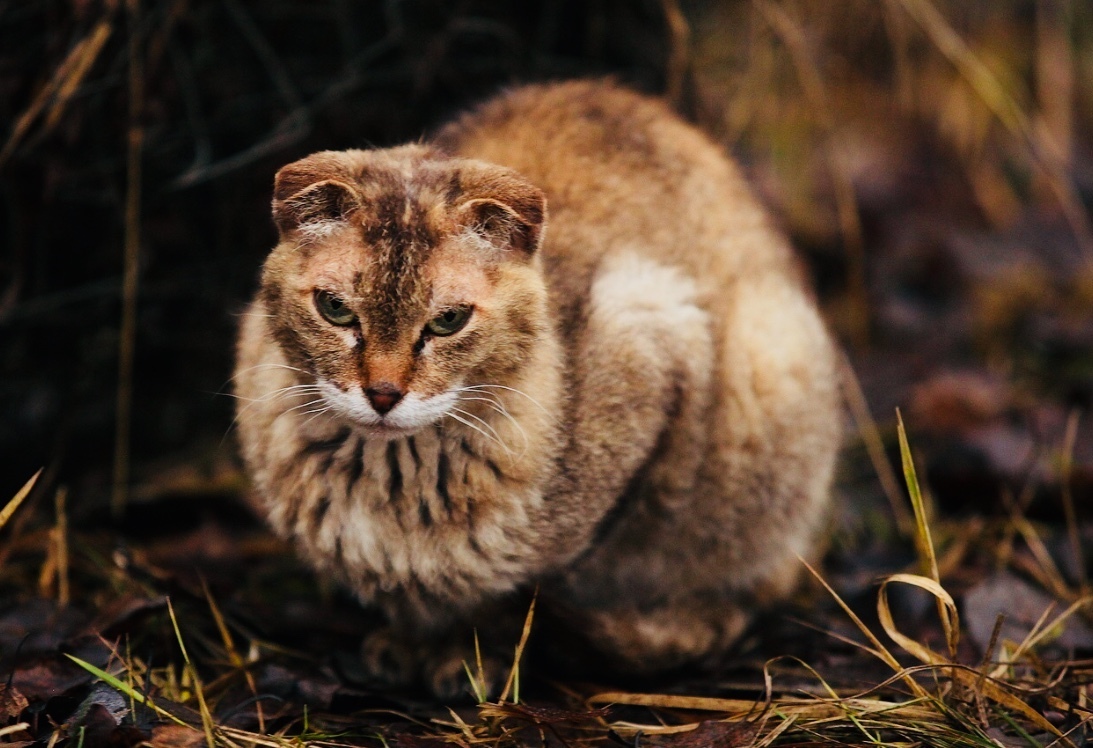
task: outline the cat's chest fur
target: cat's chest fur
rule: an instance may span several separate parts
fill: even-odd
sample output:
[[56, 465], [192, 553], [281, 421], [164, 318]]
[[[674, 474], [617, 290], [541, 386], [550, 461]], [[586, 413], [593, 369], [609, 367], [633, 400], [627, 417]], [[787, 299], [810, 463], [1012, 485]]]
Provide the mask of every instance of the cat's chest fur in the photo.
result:
[[[516, 389], [488, 387], [470, 392], [451, 428], [438, 424], [402, 438], [380, 438], [308, 404], [308, 397], [277, 350], [263, 346], [265, 352], [240, 374], [246, 380], [261, 380], [267, 396], [251, 401], [241, 422], [247, 456], [261, 489], [262, 510], [278, 533], [297, 539], [298, 549], [316, 565], [335, 574], [365, 598], [397, 590], [459, 605], [489, 594], [509, 591], [526, 577], [531, 549], [537, 539], [531, 531], [531, 515], [541, 510], [543, 484], [557, 450], [557, 422], [536, 399]], [[264, 311], [252, 307], [244, 325], [256, 340], [268, 340]], [[506, 413], [495, 421], [486, 414]]]

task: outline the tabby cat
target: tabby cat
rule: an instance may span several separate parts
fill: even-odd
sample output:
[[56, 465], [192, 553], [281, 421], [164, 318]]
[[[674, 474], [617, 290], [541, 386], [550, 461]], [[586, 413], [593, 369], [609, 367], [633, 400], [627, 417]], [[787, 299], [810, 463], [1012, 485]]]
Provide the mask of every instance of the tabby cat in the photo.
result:
[[[457, 118], [427, 142], [386, 149], [317, 153], [280, 169], [274, 184], [273, 216], [280, 234], [240, 333], [236, 375], [239, 433], [258, 508], [309, 562], [384, 611], [390, 626], [365, 638], [364, 661], [376, 675], [398, 683], [422, 682], [443, 696], [463, 687], [476, 627], [484, 645], [528, 591], [618, 669], [649, 672], [717, 657], [735, 641], [756, 610], [791, 591], [823, 528], [841, 426], [834, 349], [787, 244], [720, 149], [661, 104], [607, 82], [571, 82], [514, 89]], [[515, 629], [499, 637], [510, 657], [522, 614]]]

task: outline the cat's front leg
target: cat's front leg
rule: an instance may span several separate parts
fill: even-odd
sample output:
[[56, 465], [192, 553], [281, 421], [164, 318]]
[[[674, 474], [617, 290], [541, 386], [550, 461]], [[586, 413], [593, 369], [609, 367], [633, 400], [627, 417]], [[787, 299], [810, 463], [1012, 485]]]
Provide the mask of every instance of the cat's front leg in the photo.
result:
[[495, 695], [500, 691], [511, 665], [500, 649], [490, 644], [475, 649], [475, 630], [461, 628], [423, 638], [408, 635], [392, 627], [382, 627], [366, 636], [361, 645], [361, 659], [366, 672], [375, 685], [403, 690], [421, 688], [442, 701], [452, 701], [469, 695], [474, 697]]
[[588, 551], [605, 520], [637, 478], [663, 508], [675, 508], [689, 500], [707, 438], [713, 366], [713, 347], [708, 313], [698, 306], [696, 282], [677, 269], [628, 252], [609, 259], [597, 274], [591, 290], [588, 319], [574, 359], [576, 389], [570, 407], [572, 425], [564, 469], [550, 492], [558, 498], [549, 505], [556, 508], [555, 533], [564, 542]]
[[436, 607], [428, 613], [410, 610], [404, 602], [387, 604], [389, 623], [366, 635], [361, 645], [361, 659], [366, 672], [377, 685], [405, 690], [419, 688], [444, 701], [470, 696], [496, 696], [502, 688], [512, 666], [514, 648], [519, 640], [523, 622], [520, 611], [526, 601], [506, 598], [457, 615]]

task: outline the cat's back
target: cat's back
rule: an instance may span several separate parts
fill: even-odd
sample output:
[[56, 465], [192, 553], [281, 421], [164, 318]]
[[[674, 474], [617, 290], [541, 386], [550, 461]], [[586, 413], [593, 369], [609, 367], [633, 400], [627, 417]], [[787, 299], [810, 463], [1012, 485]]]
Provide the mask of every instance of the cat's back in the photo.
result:
[[608, 81], [573, 81], [521, 87], [495, 98], [463, 115], [438, 133], [436, 143], [450, 152], [507, 166], [516, 170], [546, 192], [550, 217], [544, 255], [567, 265], [568, 273], [592, 268], [605, 253], [619, 250], [635, 252], [686, 268], [699, 277], [712, 275], [720, 285], [734, 276], [750, 275], [765, 265], [779, 273], [794, 273], [792, 254], [778, 233], [772, 229], [735, 166], [708, 137], [673, 113], [664, 103], [620, 87]]

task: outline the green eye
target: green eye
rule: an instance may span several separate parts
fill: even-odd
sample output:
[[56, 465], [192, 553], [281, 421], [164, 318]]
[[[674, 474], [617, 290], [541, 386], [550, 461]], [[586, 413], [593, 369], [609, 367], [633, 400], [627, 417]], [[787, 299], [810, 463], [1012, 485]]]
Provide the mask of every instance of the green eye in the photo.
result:
[[351, 311], [344, 301], [330, 292], [320, 290], [315, 292], [314, 297], [316, 307], [322, 316], [332, 324], [339, 326], [346, 326], [352, 324], [356, 319], [355, 313]]
[[449, 336], [459, 331], [467, 323], [472, 311], [472, 307], [457, 307], [446, 310], [431, 320], [426, 325], [426, 332], [436, 336]]

